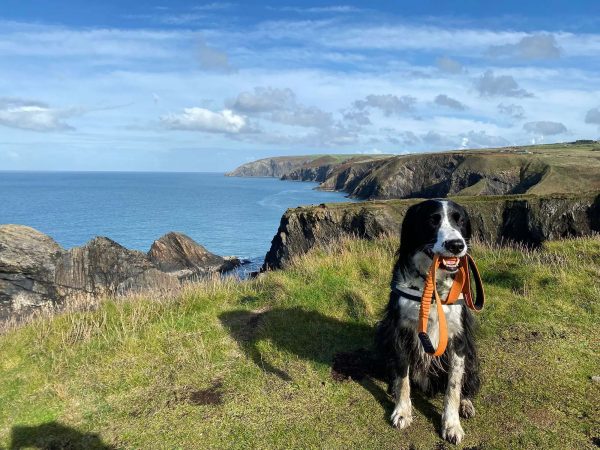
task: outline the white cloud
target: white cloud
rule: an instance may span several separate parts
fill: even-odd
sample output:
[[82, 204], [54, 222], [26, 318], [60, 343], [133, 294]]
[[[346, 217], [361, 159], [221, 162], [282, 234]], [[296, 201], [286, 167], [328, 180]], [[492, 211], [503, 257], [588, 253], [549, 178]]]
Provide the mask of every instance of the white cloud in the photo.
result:
[[492, 57], [515, 57], [528, 60], [545, 59], [553, 59], [561, 57], [561, 52], [553, 35], [549, 34], [538, 34], [523, 37], [515, 44], [493, 45], [488, 52]]
[[467, 109], [465, 105], [459, 101], [444, 94], [440, 94], [435, 98], [434, 102], [438, 105], [448, 107], [455, 110], [462, 111]]
[[82, 110], [73, 108], [61, 110], [52, 108], [41, 102], [15, 98], [0, 98], [0, 125], [7, 127], [40, 132], [72, 130], [72, 127], [63, 120], [67, 118], [82, 114]]
[[284, 12], [307, 13], [353, 13], [363, 11], [365, 10], [363, 9], [348, 5], [331, 5], [333, 6], [313, 7], [293, 7], [289, 6], [277, 7], [271, 7], [268, 9]]
[[508, 104], [500, 103], [497, 107], [499, 112], [504, 115], [510, 116], [515, 119], [521, 119], [525, 117], [525, 113], [524, 109], [521, 105], [513, 104]]
[[331, 114], [314, 107], [298, 107], [289, 111], [274, 111], [267, 117], [271, 121], [294, 126], [323, 128], [332, 124], [332, 119]]
[[295, 126], [323, 128], [332, 125], [333, 121], [331, 113], [326, 112], [316, 107], [303, 105], [298, 103], [295, 94], [290, 88], [255, 87], [253, 92], [241, 92], [232, 103], [232, 109], [257, 117], [278, 123]]
[[257, 113], [277, 111], [288, 109], [293, 109], [296, 105], [296, 98], [295, 94], [291, 89], [287, 88], [282, 89], [269, 87], [255, 87], [253, 92], [243, 92], [238, 95], [232, 106], [235, 110], [247, 113]]
[[528, 132], [541, 135], [543, 136], [548, 135], [556, 135], [565, 133], [568, 131], [565, 125], [559, 122], [545, 121], [537, 121], [533, 122], [528, 122], [523, 125], [523, 129]]
[[243, 116], [235, 114], [233, 111], [226, 109], [219, 112], [214, 112], [207, 109], [195, 107], [185, 108], [182, 113], [176, 114], [169, 114], [161, 117], [161, 122], [166, 128], [176, 130], [203, 131], [201, 132], [218, 133], [235, 134], [243, 132], [248, 126], [247, 121]]
[[416, 102], [416, 98], [408, 95], [399, 97], [392, 94], [370, 94], [362, 100], [357, 100], [352, 104], [358, 110], [362, 111], [368, 108], [373, 108], [381, 110], [386, 116], [390, 116], [394, 114], [400, 114], [410, 112], [413, 108]]
[[509, 75], [494, 75], [493, 70], [487, 70], [482, 76], [475, 81], [475, 86], [481, 96], [487, 96], [491, 97], [495, 96], [518, 97], [530, 97], [534, 95], [519, 87], [519, 86], [513, 77]]
[[589, 110], [588, 110], [585, 117], [585, 123], [589, 124], [593, 124], [600, 125], [600, 108], [593, 108]]

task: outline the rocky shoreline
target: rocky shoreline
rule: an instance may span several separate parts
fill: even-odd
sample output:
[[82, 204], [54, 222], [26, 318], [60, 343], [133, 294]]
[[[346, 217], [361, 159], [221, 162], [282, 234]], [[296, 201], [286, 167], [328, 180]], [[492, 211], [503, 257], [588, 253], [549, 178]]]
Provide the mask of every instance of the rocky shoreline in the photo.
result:
[[165, 235], [153, 243], [148, 253], [128, 249], [107, 237], [96, 237], [83, 246], [65, 250], [50, 237], [30, 227], [19, 225], [0, 225], [0, 319], [4, 319], [16, 313], [23, 314], [36, 309], [57, 306], [69, 301], [90, 299], [105, 296], [115, 296], [149, 290], [168, 290], [177, 288], [184, 282], [208, 276], [214, 273], [224, 273], [239, 266], [241, 262], [237, 257], [223, 257], [213, 254], [184, 234], [172, 232]]

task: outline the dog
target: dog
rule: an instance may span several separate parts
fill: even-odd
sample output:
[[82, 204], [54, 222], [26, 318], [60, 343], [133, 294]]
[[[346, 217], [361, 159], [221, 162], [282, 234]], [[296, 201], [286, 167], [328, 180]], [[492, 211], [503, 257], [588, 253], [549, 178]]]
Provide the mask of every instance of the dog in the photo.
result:
[[[465, 256], [471, 233], [471, 224], [466, 210], [451, 200], [425, 200], [410, 207], [407, 211], [402, 225], [401, 240], [393, 273], [390, 298], [383, 318], [378, 324], [376, 336], [376, 346], [380, 359], [383, 363], [389, 388], [395, 399], [395, 406], [391, 416], [392, 425], [402, 430], [412, 423], [411, 384], [430, 396], [445, 389], [441, 429], [442, 438], [453, 444], [461, 443], [464, 434], [459, 417], [468, 418], [475, 415], [473, 400], [480, 388], [479, 365], [474, 339], [474, 321], [472, 315], [463, 302], [443, 306], [447, 321], [448, 335], [448, 346], [442, 356], [434, 357], [425, 352], [417, 334], [420, 300], [425, 280], [432, 262], [433, 255], [437, 254], [442, 258], [437, 280], [437, 288], [442, 300], [447, 295], [458, 269], [458, 257]], [[429, 335], [435, 347], [439, 341], [437, 309], [432, 307], [428, 325]]]

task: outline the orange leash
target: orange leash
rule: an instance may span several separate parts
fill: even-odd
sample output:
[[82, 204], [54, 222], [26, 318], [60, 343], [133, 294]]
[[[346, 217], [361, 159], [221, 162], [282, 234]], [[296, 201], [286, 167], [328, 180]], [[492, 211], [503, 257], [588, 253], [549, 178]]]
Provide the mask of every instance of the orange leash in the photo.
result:
[[[436, 282], [436, 271], [440, 264], [439, 255], [434, 255], [433, 261], [425, 281], [419, 314], [419, 321], [418, 334], [425, 351], [434, 356], [441, 356], [447, 347], [448, 335], [446, 320], [442, 305], [451, 305], [455, 303], [462, 293], [467, 307], [475, 311], [479, 311], [483, 308], [485, 295], [480, 275], [474, 261], [470, 255], [460, 258], [458, 271], [445, 301], [441, 300], [437, 291]], [[438, 315], [439, 327], [439, 340], [437, 348], [434, 348], [427, 332], [429, 315], [432, 301], [435, 301]], [[471, 271], [475, 282], [476, 296], [474, 301], [471, 285]]]

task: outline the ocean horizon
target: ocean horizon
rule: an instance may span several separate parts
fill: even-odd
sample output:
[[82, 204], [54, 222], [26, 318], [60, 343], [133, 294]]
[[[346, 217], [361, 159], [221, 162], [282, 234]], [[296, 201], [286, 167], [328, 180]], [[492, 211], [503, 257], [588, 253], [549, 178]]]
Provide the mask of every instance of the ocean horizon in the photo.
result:
[[4, 194], [0, 207], [0, 224], [10, 223], [30, 226], [50, 236], [66, 249], [80, 246], [97, 236], [105, 236], [128, 248], [147, 252], [154, 240], [171, 231], [184, 233], [212, 252], [223, 256], [234, 255], [252, 262], [244, 270], [256, 270], [261, 264], [285, 210], [291, 207], [332, 202], [351, 201], [341, 193], [316, 190], [318, 183], [285, 181], [274, 178], [246, 178], [228, 177], [222, 172], [179, 172], [1, 171], [0, 176], [0, 191]]

